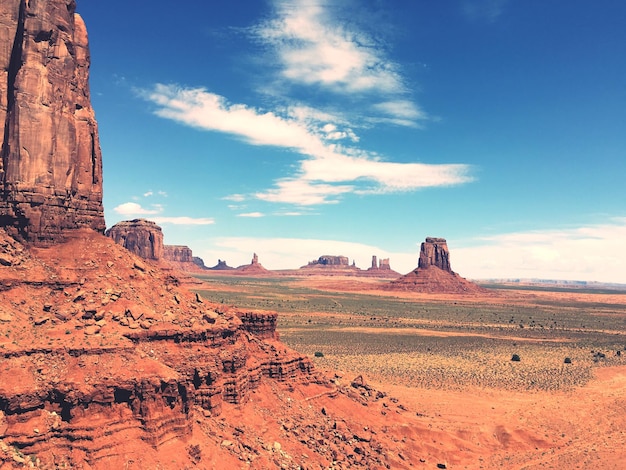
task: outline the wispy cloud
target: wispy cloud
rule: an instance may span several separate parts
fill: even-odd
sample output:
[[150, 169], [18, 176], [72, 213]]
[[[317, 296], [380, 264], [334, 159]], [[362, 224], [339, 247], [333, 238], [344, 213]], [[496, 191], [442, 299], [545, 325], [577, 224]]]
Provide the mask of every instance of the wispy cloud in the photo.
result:
[[242, 194], [231, 194], [233, 195], [229, 195], [222, 198], [224, 200], [235, 202], [242, 202], [246, 200], [246, 196]]
[[242, 213], [237, 215], [238, 217], [251, 218], [260, 218], [265, 217], [265, 214], [260, 212], [250, 212], [248, 213]]
[[[293, 176], [276, 181], [276, 188], [256, 193], [257, 198], [265, 201], [309, 205], [337, 202], [340, 195], [351, 192], [368, 193], [378, 193], [413, 190], [427, 187], [453, 185], [472, 181], [469, 165], [455, 164], [395, 163], [382, 160], [381, 156], [353, 147], [335, 142], [342, 137], [352, 142], [358, 141], [351, 129], [342, 130], [335, 122], [316, 122], [313, 113], [305, 113], [306, 120], [288, 115], [281, 115], [240, 104], [231, 104], [224, 98], [201, 88], [187, 89], [171, 85], [157, 84], [152, 91], [146, 93], [147, 98], [158, 106], [156, 115], [201, 129], [224, 132], [238, 137], [251, 144], [281, 147], [295, 151], [303, 157]], [[239, 200], [241, 195], [235, 195], [230, 199]]]
[[451, 248], [453, 259], [453, 269], [462, 275], [477, 278], [532, 278], [599, 281], [626, 283], [626, 251], [623, 244], [626, 239], [626, 218], [618, 218], [604, 224], [591, 225], [561, 230], [547, 230], [510, 233], [473, 240], [473, 245], [457, 249]]
[[328, 2], [317, 0], [303, 0], [285, 1], [274, 1], [276, 13], [274, 18], [255, 29], [256, 35], [275, 49], [283, 77], [289, 81], [307, 85], [315, 85], [344, 93], [380, 92], [391, 93], [403, 92], [405, 88], [397, 64], [387, 59], [383, 52], [384, 47], [369, 34], [337, 20], [328, 6]]
[[116, 206], [113, 210], [118, 214], [126, 216], [131, 216], [150, 215], [157, 214], [162, 212], [162, 206], [158, 205], [153, 205], [151, 210], [143, 207], [139, 204], [134, 202], [127, 202]]
[[135, 202], [129, 202], [118, 205], [114, 208], [114, 212], [124, 217], [146, 217], [158, 224], [189, 225], [207, 225], [216, 223], [213, 218], [195, 218], [184, 216], [177, 216], [173, 217], [163, 216], [156, 216], [164, 211], [163, 206], [157, 204], [153, 204], [150, 209], [146, 208]]

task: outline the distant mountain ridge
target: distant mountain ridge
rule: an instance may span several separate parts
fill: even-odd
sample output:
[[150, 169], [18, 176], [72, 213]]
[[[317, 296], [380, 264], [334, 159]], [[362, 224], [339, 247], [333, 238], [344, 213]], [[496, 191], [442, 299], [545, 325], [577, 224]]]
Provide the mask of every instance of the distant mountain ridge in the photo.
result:
[[564, 288], [597, 289], [607, 289], [619, 291], [626, 291], [626, 284], [616, 283], [608, 283], [596, 281], [572, 280], [544, 279], [534, 278], [489, 278], [485, 279], [473, 279], [472, 281], [482, 285], [489, 284], [498, 284], [516, 286], [560, 287]]

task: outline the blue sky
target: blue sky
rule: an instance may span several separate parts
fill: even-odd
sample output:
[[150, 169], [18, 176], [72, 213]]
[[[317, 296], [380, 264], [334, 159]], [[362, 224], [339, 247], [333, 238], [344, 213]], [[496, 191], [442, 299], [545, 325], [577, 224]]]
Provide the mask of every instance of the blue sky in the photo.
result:
[[428, 235], [447, 238], [454, 270], [468, 278], [529, 277], [626, 282], [626, 2], [610, 1], [593, 7], [587, 1], [429, 0], [264, 0], [183, 4], [162, 1], [78, 0], [78, 10], [88, 26], [92, 59], [91, 88], [104, 158], [104, 198], [107, 226], [139, 216], [157, 221], [163, 228], [166, 244], [186, 244], [210, 266], [224, 259], [232, 266], [249, 263], [254, 251], [268, 269], [296, 268], [324, 254], [346, 255], [363, 269], [369, 267], [372, 255], [390, 258], [392, 268], [405, 274], [416, 266], [420, 244]]

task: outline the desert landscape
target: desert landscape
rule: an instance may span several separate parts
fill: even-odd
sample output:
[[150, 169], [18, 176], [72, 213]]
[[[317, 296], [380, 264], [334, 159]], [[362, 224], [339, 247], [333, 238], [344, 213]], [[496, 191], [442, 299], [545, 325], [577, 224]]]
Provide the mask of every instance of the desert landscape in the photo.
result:
[[434, 468], [432, 461], [443, 462], [450, 468], [619, 468], [626, 457], [623, 447], [626, 373], [626, 324], [626, 295], [622, 291], [581, 292], [579, 288], [557, 293], [547, 288], [512, 289], [495, 285], [481, 294], [459, 295], [387, 291], [383, 281], [316, 277], [305, 279], [229, 278], [200, 275], [210, 288], [195, 288], [214, 301], [278, 310], [280, 340], [310, 356], [318, 369], [337, 372], [340, 381], [363, 375], [371, 384], [397, 398], [418, 418], [415, 455], [406, 457], [417, 467]]
[[373, 469], [527, 469], [542, 468], [619, 469], [626, 460], [626, 290], [472, 282], [453, 271], [446, 238], [426, 236], [415, 258], [416, 269], [403, 275], [393, 270], [389, 259], [372, 256], [371, 268], [359, 269], [346, 255], [323, 255], [294, 269], [269, 270], [254, 252], [250, 263], [233, 268], [220, 259], [212, 270], [185, 245], [165, 245], [163, 230], [155, 221], [139, 218], [119, 222], [107, 229], [104, 218], [102, 156], [89, 85], [90, 54], [87, 30], [73, 0], [28, 1], [12, 0], [0, 4], [0, 121], [4, 126], [1, 143], [0, 184], [0, 469]]

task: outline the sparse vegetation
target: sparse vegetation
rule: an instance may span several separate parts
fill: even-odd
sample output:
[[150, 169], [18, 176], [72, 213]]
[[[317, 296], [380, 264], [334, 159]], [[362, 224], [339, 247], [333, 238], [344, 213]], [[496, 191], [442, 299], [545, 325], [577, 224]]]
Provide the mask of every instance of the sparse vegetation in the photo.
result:
[[[456, 299], [452, 301], [408, 298], [362, 293], [326, 291], [306, 286], [300, 278], [251, 278], [215, 276], [203, 278], [211, 284], [211, 290], [201, 290], [202, 297], [243, 307], [265, 309], [279, 312], [279, 331], [281, 340], [303, 353], [311, 355], [318, 366], [351, 374], [362, 374], [385, 382], [430, 388], [459, 389], [472, 386], [528, 390], [561, 390], [585, 384], [593, 375], [594, 367], [626, 363], [626, 355], [596, 356], [590, 350], [619, 350], [623, 348], [626, 328], [626, 302], [605, 301], [600, 293], [591, 301], [580, 302], [571, 297], [540, 295], [528, 302], [499, 301], [486, 303]], [[513, 361], [512, 347], [520, 361]]]

